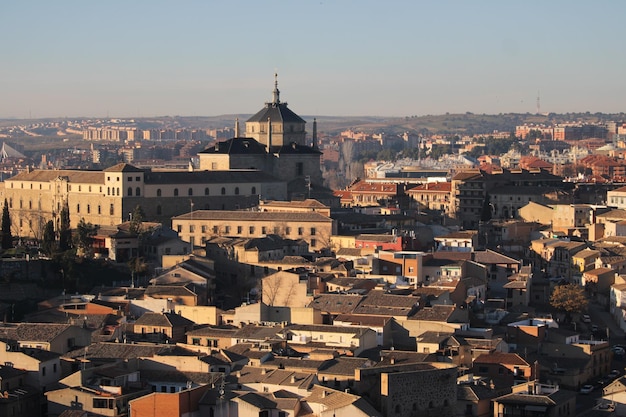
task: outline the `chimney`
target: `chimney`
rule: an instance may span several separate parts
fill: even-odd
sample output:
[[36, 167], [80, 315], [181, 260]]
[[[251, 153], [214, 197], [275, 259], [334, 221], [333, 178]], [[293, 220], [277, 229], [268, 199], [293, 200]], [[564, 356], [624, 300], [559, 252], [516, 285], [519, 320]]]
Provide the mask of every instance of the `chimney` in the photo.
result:
[[236, 377], [239, 378], [241, 378], [241, 371], [237, 371], [236, 373]]
[[395, 363], [395, 358], [393, 357], [391, 357], [390, 360], [391, 365], [394, 365]]
[[326, 390], [323, 390], [322, 393], [322, 398], [326, 398], [326, 397], [328, 394]]
[[296, 382], [296, 380], [295, 375], [292, 375], [291, 378], [291, 382], [292, 384]]
[[266, 370], [264, 367], [261, 372], [262, 375], [265, 375], [266, 374]]

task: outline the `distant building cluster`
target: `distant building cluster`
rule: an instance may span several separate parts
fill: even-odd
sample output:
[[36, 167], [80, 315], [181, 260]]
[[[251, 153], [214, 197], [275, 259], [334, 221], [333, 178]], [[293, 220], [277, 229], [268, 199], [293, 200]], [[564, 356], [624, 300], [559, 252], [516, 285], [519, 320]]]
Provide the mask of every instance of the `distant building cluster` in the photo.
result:
[[129, 127], [110, 126], [106, 127], [89, 127], [81, 132], [84, 140], [93, 141], [127, 142], [138, 141], [192, 140], [207, 140], [209, 137], [206, 130], [188, 129], [179, 129], [175, 130], [169, 129], [152, 129], [142, 130], [135, 127]]

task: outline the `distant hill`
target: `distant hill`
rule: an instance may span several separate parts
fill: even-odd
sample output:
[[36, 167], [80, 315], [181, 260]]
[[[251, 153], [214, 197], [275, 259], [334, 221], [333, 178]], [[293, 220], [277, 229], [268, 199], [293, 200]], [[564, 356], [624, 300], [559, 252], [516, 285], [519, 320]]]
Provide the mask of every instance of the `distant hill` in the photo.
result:
[[[354, 117], [317, 116], [300, 115], [308, 122], [307, 130], [311, 133], [313, 117], [318, 121], [318, 132], [332, 135], [348, 129], [370, 133], [400, 134], [408, 131], [425, 135], [432, 134], [488, 134], [495, 131], [512, 133], [517, 125], [527, 124], [590, 123], [613, 121], [626, 121], [626, 113], [611, 114], [599, 113], [571, 113], [561, 114], [551, 113], [546, 115], [534, 114], [503, 113], [497, 115], [477, 114], [469, 113], [455, 114], [411, 116], [393, 118], [372, 116]], [[134, 120], [134, 124], [140, 129], [169, 128], [189, 128], [210, 129], [234, 127], [235, 119], [239, 117], [240, 125], [243, 132], [245, 121], [252, 115], [248, 114], [231, 114], [227, 115], [187, 117], [183, 116], [170, 116], [143, 118], [124, 118], [128, 120]], [[66, 119], [39, 119], [35, 120], [17, 119], [0, 119], [0, 127], [5, 127], [68, 120]], [[70, 118], [75, 121], [82, 118]]]

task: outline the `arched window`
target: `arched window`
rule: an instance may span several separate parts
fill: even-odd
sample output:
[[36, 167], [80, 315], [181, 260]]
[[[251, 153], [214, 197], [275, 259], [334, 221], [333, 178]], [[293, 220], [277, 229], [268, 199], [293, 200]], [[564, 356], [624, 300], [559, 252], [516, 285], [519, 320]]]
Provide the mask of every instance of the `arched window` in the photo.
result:
[[207, 186], [204, 191], [204, 195], [208, 196], [210, 194], [209, 189]]
[[235, 187], [235, 195], [239, 195], [239, 187]]
[[156, 193], [157, 197], [161, 197], [162, 191], [161, 193], [161, 189], [157, 189], [157, 192]]
[[90, 206], [88, 203], [87, 208], [87, 213], [90, 214]]
[[130, 196], [132, 196], [132, 187], [128, 187], [127, 195]]
[[162, 213], [162, 209], [161, 205], [157, 205], [156, 209], [157, 215], [161, 215]]
[[120, 189], [121, 188], [117, 187], [117, 192], [116, 193], [118, 197], [120, 194]]
[[136, 187], [135, 194], [136, 196], [140, 196], [141, 190], [140, 192], [140, 187]]
[[174, 196], [178, 196], [178, 190], [176, 187], [174, 190]]
[[251, 194], [254, 195], [256, 194], [256, 187], [253, 186], [251, 189]]
[[110, 187], [107, 187], [107, 195], [110, 195]]
[[97, 208], [97, 213], [100, 214], [101, 214], [101, 205], [98, 205]]
[[188, 190], [188, 196], [193, 196], [193, 190], [194, 189], [190, 188]]
[[224, 195], [226, 194], [226, 190], [225, 187], [222, 187], [221, 190], [221, 194]]

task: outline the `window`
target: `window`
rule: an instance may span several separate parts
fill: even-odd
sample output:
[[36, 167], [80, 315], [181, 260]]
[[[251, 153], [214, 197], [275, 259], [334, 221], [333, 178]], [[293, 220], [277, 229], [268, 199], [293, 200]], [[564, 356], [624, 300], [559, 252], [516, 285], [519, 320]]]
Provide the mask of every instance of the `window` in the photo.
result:
[[316, 247], [317, 245], [316, 239], [311, 239], [311, 247]]
[[129, 182], [132, 182], [133, 181], [133, 177], [131, 176], [129, 176], [128, 179]]
[[100, 214], [101, 214], [101, 205], [98, 205], [97, 208], [97, 213]]
[[87, 208], [87, 213], [90, 214], [90, 206], [88, 203]]
[[204, 191], [204, 195], [208, 196], [210, 193], [209, 189], [207, 186]]
[[138, 175], [136, 178], [135, 176], [135, 181], [140, 181], [141, 179]]
[[178, 196], [178, 190], [176, 187], [174, 190], [174, 196]]
[[207, 229], [207, 226], [206, 225], [202, 225], [201, 227], [201, 231], [202, 233], [206, 233]]
[[235, 187], [235, 195], [239, 195], [239, 187]]
[[182, 232], [182, 225], [177, 225], [177, 232], [180, 233]]
[[114, 204], [110, 204], [110, 215], [114, 215]]
[[304, 167], [302, 162], [298, 162], [297, 164], [296, 162], [296, 176], [302, 176], [304, 172]]
[[224, 227], [224, 231], [226, 234], [230, 233], [230, 227], [231, 226], [227, 225], [225, 226]]
[[161, 189], [157, 189], [156, 193], [157, 197], [161, 197], [162, 193]]
[[77, 213], [80, 213], [80, 204], [77, 204], [77, 208], [76, 209]]
[[140, 196], [140, 187], [136, 187], [135, 194], [136, 196]]
[[254, 195], [256, 194], [256, 187], [253, 186], [251, 189], [251, 194]]
[[190, 225], [189, 227], [189, 231], [190, 233], [194, 233], [195, 231], [195, 227], [194, 225]]
[[222, 187], [221, 190], [221, 195], [225, 195], [226, 193], [226, 191], [225, 187]]
[[286, 235], [290, 235], [291, 233], [291, 227], [286, 227], [285, 229], [285, 233]]
[[311, 236], [315, 236], [316, 234], [316, 229], [317, 228], [313, 227], [311, 229]]
[[255, 228], [254, 226], [250, 226], [249, 229], [249, 234], [254, 234], [255, 232]]
[[127, 194], [128, 196], [132, 196], [132, 187], [128, 187]]
[[213, 226], [213, 234], [218, 234], [219, 229], [218, 226]]
[[262, 226], [262, 233], [263, 235], [267, 234], [267, 230], [266, 226]]
[[193, 196], [193, 190], [194, 189], [190, 188], [188, 190], [188, 196]]
[[242, 226], [237, 226], [237, 234], [241, 234], [242, 232]]
[[303, 227], [298, 227], [298, 235], [301, 236], [303, 235]]

